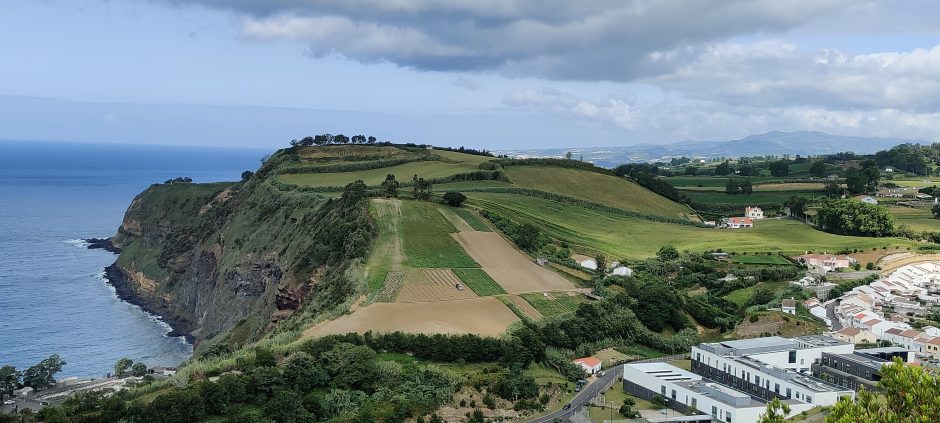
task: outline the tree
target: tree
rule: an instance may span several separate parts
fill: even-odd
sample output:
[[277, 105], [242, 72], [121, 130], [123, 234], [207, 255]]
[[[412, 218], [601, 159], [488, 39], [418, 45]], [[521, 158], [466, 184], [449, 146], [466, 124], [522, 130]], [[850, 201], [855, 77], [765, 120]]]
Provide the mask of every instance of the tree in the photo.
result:
[[940, 204], [935, 204], [931, 209], [934, 216], [936, 218], [940, 219]]
[[368, 144], [372, 144], [376, 143], [377, 140], [376, 137], [372, 136], [370, 136], [367, 138], [367, 142]]
[[57, 354], [53, 354], [39, 363], [26, 369], [23, 373], [22, 378], [23, 385], [31, 387], [36, 390], [40, 390], [45, 389], [52, 385], [55, 381], [54, 377], [56, 373], [60, 372], [66, 363]]
[[535, 226], [529, 223], [525, 223], [518, 228], [517, 233], [516, 242], [519, 247], [525, 250], [533, 250], [537, 248], [540, 235], [540, 230]]
[[131, 368], [131, 375], [137, 377], [144, 377], [147, 373], [147, 367], [144, 363], [138, 362], [133, 364]]
[[753, 176], [757, 175], [758, 172], [756, 168], [752, 165], [748, 164], [743, 164], [745, 165], [740, 166], [738, 170], [738, 174], [742, 176]]
[[725, 189], [727, 194], [732, 195], [736, 195], [740, 192], [740, 188], [738, 182], [735, 178], [728, 178]]
[[830, 198], [834, 198], [838, 197], [842, 193], [842, 189], [838, 183], [832, 182], [828, 182], [824, 187], [824, 192], [826, 196]]
[[740, 192], [745, 195], [749, 195], [753, 194], [753, 187], [752, 183], [750, 179], [744, 179], [740, 184]]
[[826, 167], [824, 161], [818, 160], [813, 162], [813, 163], [810, 167], [809, 172], [812, 176], [817, 177], [826, 177]]
[[429, 200], [431, 196], [432, 188], [432, 184], [423, 178], [414, 175], [412, 180], [413, 184], [413, 198], [419, 200]]
[[782, 161], [770, 162], [769, 167], [771, 176], [778, 177], [785, 177], [789, 176], [789, 162], [786, 160], [780, 160]]
[[462, 203], [468, 198], [463, 194], [459, 192], [448, 192], [443, 195], [444, 201], [449, 205], [453, 207], [461, 207]]
[[566, 159], [570, 160], [572, 157], [572, 153], [571, 151], [567, 151], [564, 156]]
[[875, 394], [863, 389], [859, 390], [855, 402], [847, 398], [840, 399], [826, 418], [826, 422], [866, 422], [879, 423], [936, 422], [940, 421], [940, 379], [919, 366], [909, 366], [897, 359], [892, 364], [882, 367], [879, 385], [883, 397], [883, 401]]
[[254, 172], [249, 170], [245, 170], [247, 171], [242, 172], [241, 176], [241, 180], [243, 181], [247, 181], [252, 178], [252, 177], [254, 174]]
[[784, 202], [784, 206], [790, 209], [790, 215], [800, 218], [804, 218], [807, 207], [807, 200], [803, 196], [793, 195]]
[[13, 391], [19, 387], [21, 374], [14, 366], [6, 365], [0, 368], [0, 400], [2, 400], [4, 395], [11, 396], [13, 395]]
[[767, 303], [773, 300], [775, 297], [775, 293], [768, 288], [761, 287], [754, 290], [748, 302], [748, 305], [762, 305]]
[[687, 166], [685, 169], [685, 175], [692, 176], [693, 176], [697, 175], [698, 169], [694, 166]]
[[638, 414], [632, 409], [635, 405], [635, 401], [630, 397], [626, 397], [623, 401], [622, 405], [619, 409], [619, 414], [626, 418], [635, 418]]
[[784, 423], [788, 414], [789, 414], [791, 409], [789, 405], [779, 400], [779, 398], [775, 398], [767, 404], [765, 413], [759, 417], [759, 423]]
[[664, 245], [658, 250], [657, 255], [661, 260], [667, 261], [671, 261], [675, 260], [679, 258], [679, 253], [676, 247], [672, 245]]
[[607, 269], [607, 260], [605, 254], [598, 254], [595, 259], [597, 267], [596, 271], [598, 275], [602, 276], [606, 275]]
[[868, 179], [857, 167], [851, 167], [846, 172], [846, 183], [849, 193], [854, 195], [864, 193], [868, 186]]
[[385, 179], [381, 185], [386, 197], [397, 197], [397, 190], [400, 185], [396, 179], [394, 174], [387, 174]]
[[896, 234], [895, 218], [885, 207], [866, 203], [852, 199], [831, 200], [818, 209], [817, 222], [821, 229], [834, 234], [879, 237], [890, 236]]
[[681, 303], [672, 288], [662, 282], [649, 282], [636, 294], [636, 303], [633, 307], [635, 314], [646, 327], [655, 332], [660, 332], [668, 326], [678, 331], [689, 323], [681, 309]]
[[724, 161], [716, 167], [714, 171], [715, 175], [722, 176], [728, 175], [733, 173], [733, 169], [728, 161]]
[[653, 396], [653, 397], [650, 401], [654, 408], [657, 409], [661, 409], [665, 407], [667, 403], [667, 399], [661, 395], [657, 394]]
[[348, 144], [350, 141], [349, 137], [346, 136], [342, 134], [338, 134], [334, 136], [332, 141], [335, 143], [340, 144]]
[[276, 366], [276, 358], [274, 354], [271, 350], [264, 348], [257, 348], [255, 351], [255, 356], [254, 365], [257, 367], [272, 367]]
[[130, 369], [133, 365], [133, 361], [128, 358], [121, 358], [115, 363], [114, 370], [114, 376], [120, 378], [128, 377]]

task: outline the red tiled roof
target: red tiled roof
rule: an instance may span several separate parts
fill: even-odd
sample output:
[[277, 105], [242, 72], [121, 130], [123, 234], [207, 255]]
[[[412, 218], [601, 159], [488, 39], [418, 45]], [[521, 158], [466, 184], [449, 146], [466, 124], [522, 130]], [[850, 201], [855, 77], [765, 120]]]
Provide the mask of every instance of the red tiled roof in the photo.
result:
[[901, 335], [903, 332], [903, 330], [899, 328], [892, 328], [885, 331], [888, 333], [895, 335]]
[[836, 332], [843, 335], [852, 336], [858, 335], [861, 331], [860, 329], [852, 327], [846, 327]]
[[584, 358], [580, 358], [573, 360], [575, 363], [579, 363], [587, 365], [589, 367], [595, 367], [601, 365], [601, 360], [594, 357], [586, 357]]

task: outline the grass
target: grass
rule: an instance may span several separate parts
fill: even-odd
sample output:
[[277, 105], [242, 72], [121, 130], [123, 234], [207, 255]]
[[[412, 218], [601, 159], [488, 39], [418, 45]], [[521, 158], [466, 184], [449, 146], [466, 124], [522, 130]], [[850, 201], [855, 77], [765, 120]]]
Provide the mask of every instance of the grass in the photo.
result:
[[475, 293], [480, 296], [488, 296], [506, 294], [505, 290], [486, 273], [482, 269], [472, 268], [456, 268], [452, 270], [457, 277], [468, 287]]
[[644, 359], [660, 357], [663, 353], [645, 346], [639, 345], [632, 345], [628, 346], [616, 347], [614, 349], [623, 354], [630, 356], [638, 357], [640, 359]]
[[730, 257], [730, 261], [734, 263], [747, 264], [772, 265], [788, 265], [793, 264], [785, 258], [778, 255], [739, 255]]
[[778, 282], [760, 282], [753, 286], [736, 290], [728, 294], [724, 298], [740, 306], [744, 305], [749, 301], [754, 290], [761, 288], [766, 288], [776, 293], [788, 287], [788, 283], [784, 281]]
[[492, 180], [485, 180], [481, 181], [470, 181], [452, 182], [440, 184], [436, 184], [432, 186], [433, 191], [440, 193], [450, 191], [459, 191], [463, 189], [476, 188], [513, 187], [513, 185], [507, 182]]
[[367, 186], [378, 186], [383, 182], [388, 174], [394, 174], [398, 182], [410, 182], [414, 174], [426, 179], [446, 177], [451, 175], [478, 170], [477, 165], [469, 162], [447, 163], [440, 161], [418, 161], [390, 167], [351, 172], [327, 173], [295, 174], [277, 175], [278, 179], [283, 182], [302, 186], [321, 187], [342, 187], [357, 180], [362, 180]]
[[518, 223], [531, 223], [547, 235], [585, 249], [603, 252], [612, 258], [641, 259], [653, 256], [663, 245], [674, 245], [680, 250], [702, 251], [720, 248], [730, 252], [768, 252], [801, 253], [807, 250], [822, 251], [838, 251], [845, 248], [854, 249], [869, 249], [882, 246], [909, 245], [904, 240], [893, 238], [871, 238], [834, 235], [817, 230], [796, 221], [780, 219], [765, 219], [757, 222], [754, 229], [726, 230], [705, 228], [644, 220], [581, 208], [537, 198], [498, 193], [483, 193], [467, 192], [473, 203]]
[[[755, 192], [768, 192], [791, 191], [820, 191], [824, 189], [825, 184], [821, 182], [795, 182], [791, 183], [769, 183], [752, 186]], [[702, 187], [694, 186], [688, 186], [676, 187], [683, 190], [706, 191], [724, 192], [725, 185], [717, 186], [711, 185]]]
[[454, 208], [453, 211], [471, 226], [474, 230], [479, 231], [487, 232], [492, 231], [482, 220], [476, 213], [466, 209], [462, 208]]
[[625, 179], [577, 169], [527, 166], [511, 166], [506, 168], [506, 173], [512, 183], [517, 186], [561, 194], [603, 204], [614, 207], [643, 213], [675, 217], [682, 217], [691, 212], [688, 208], [659, 195]]
[[413, 268], [478, 268], [479, 266], [449, 234], [456, 232], [454, 227], [437, 209], [438, 205], [429, 202], [413, 201], [401, 201], [402, 217], [402, 232], [403, 244], [407, 265]]
[[574, 312], [580, 303], [575, 297], [571, 297], [564, 293], [528, 293], [519, 295], [529, 303], [545, 317], [547, 317]]
[[367, 272], [367, 279], [370, 290], [377, 291], [382, 288], [387, 273], [395, 268], [400, 262], [400, 251], [394, 251], [398, 246], [396, 241], [400, 240], [398, 210], [393, 201], [370, 201], [370, 209], [378, 228], [378, 233], [373, 249], [366, 266]]
[[940, 231], [940, 219], [936, 219], [929, 208], [916, 208], [900, 206], [890, 206], [889, 210], [895, 217], [899, 225], [907, 225], [913, 230], [918, 232], [923, 231]]

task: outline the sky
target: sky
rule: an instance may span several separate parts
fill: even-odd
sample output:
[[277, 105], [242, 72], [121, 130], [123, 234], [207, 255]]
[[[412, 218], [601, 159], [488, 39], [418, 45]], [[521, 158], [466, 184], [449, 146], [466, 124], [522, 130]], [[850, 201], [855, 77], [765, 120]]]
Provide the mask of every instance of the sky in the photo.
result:
[[386, 140], [494, 149], [609, 146], [700, 140], [727, 140], [770, 131], [816, 130], [834, 134], [937, 140], [940, 126], [940, 2], [929, 0], [540, 0], [4, 0], [0, 8], [0, 139], [280, 147], [291, 139], [318, 133], [367, 134]]

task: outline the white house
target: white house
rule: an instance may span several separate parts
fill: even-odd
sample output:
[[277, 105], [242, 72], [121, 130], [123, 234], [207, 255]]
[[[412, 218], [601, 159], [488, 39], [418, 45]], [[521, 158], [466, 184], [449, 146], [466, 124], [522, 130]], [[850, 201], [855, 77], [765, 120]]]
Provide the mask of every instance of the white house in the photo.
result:
[[792, 298], [788, 299], [783, 299], [782, 302], [781, 311], [785, 313], [795, 315], [796, 313], [796, 301]]
[[597, 263], [595, 259], [587, 259], [580, 262], [580, 266], [591, 270], [597, 270]]
[[628, 267], [624, 266], [617, 266], [612, 269], [611, 272], [614, 275], [630, 277], [632, 277], [632, 271], [633, 270]]
[[729, 218], [723, 218], [722, 223], [724, 227], [732, 229], [749, 228], [753, 228], [753, 222], [751, 218], [745, 217], [733, 217]]
[[602, 364], [601, 360], [595, 357], [585, 357], [573, 360], [573, 364], [574, 363], [578, 365], [589, 375], [593, 375], [600, 371], [602, 367]]
[[765, 217], [763, 212], [761, 208], [757, 207], [752, 207], [748, 206], [745, 210], [745, 217], [752, 219], [762, 219]]

